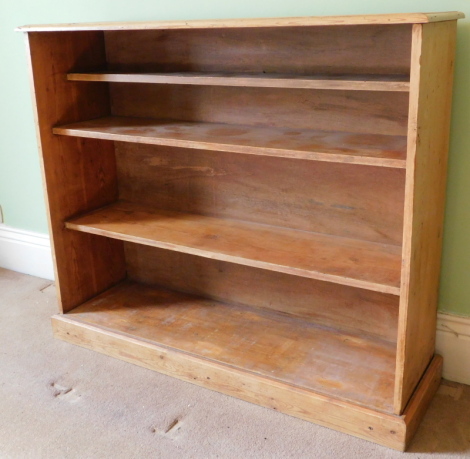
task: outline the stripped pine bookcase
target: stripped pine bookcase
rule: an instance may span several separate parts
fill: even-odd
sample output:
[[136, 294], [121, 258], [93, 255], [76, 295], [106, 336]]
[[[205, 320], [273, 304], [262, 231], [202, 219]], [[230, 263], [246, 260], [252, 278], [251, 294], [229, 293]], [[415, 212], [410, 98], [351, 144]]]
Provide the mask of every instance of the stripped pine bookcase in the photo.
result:
[[397, 449], [405, 450], [440, 381], [442, 359], [434, 354], [434, 344], [456, 28], [461, 12], [359, 16], [45, 25], [19, 27], [26, 34], [60, 309], [52, 320], [55, 337], [273, 409]]

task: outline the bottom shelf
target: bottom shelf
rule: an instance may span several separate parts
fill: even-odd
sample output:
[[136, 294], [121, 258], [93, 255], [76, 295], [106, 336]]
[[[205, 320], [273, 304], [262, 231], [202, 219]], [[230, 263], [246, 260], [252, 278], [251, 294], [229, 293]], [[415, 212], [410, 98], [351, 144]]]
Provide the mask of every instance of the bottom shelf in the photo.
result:
[[402, 416], [392, 414], [393, 373], [395, 362], [393, 345], [318, 327], [302, 320], [274, 312], [231, 305], [125, 281], [66, 314], [53, 316], [54, 333], [57, 338], [227, 394], [399, 450], [405, 449], [440, 382], [442, 358], [434, 357]]
[[215, 301], [131, 282], [125, 281], [68, 313], [65, 317], [151, 343], [184, 352], [200, 358], [294, 386], [388, 412], [393, 412], [393, 398], [395, 363], [395, 344], [372, 338], [366, 335], [353, 335], [316, 325], [302, 319], [273, 311], [221, 303]]

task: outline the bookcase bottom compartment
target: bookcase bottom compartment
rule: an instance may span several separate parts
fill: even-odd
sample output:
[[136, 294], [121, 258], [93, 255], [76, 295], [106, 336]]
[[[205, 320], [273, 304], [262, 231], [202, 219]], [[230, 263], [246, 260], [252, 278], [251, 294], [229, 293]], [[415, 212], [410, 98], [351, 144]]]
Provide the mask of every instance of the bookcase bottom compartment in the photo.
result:
[[234, 305], [145, 285], [131, 281], [124, 281], [66, 314], [54, 316], [52, 321], [55, 336], [66, 341], [187, 381], [254, 403], [399, 450], [404, 450], [439, 383], [442, 361], [435, 356], [402, 416], [392, 414], [395, 371], [395, 347], [392, 343], [378, 339], [350, 334], [274, 311]]

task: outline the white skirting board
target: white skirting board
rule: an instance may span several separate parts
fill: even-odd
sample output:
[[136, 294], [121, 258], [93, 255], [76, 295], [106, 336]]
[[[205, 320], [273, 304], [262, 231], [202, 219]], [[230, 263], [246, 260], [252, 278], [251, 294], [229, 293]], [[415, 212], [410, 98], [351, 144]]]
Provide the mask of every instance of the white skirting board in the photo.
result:
[[[54, 279], [53, 265], [49, 237], [46, 235], [17, 229], [0, 224], [0, 267], [47, 279]], [[436, 352], [444, 357], [443, 377], [449, 380], [470, 385], [470, 317], [463, 317], [450, 314], [439, 313], [437, 323]]]
[[462, 383], [470, 385], [470, 317], [459, 316], [450, 314], [439, 313], [437, 321], [436, 348], [436, 352], [444, 357], [443, 371], [443, 377], [448, 380]]
[[0, 224], [0, 267], [43, 278], [53, 280], [54, 274], [50, 242], [50, 239], [48, 235], [22, 230]]

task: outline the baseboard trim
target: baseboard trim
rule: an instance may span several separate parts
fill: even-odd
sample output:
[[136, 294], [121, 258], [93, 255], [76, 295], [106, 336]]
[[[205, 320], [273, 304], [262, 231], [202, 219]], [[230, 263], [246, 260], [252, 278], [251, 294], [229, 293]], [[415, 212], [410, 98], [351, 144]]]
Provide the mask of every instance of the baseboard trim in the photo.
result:
[[444, 357], [443, 373], [443, 377], [448, 380], [470, 385], [470, 317], [459, 316], [450, 314], [439, 313], [437, 322], [436, 345], [436, 352]]
[[34, 276], [52, 280], [54, 279], [54, 274], [52, 256], [51, 252], [50, 239], [48, 235], [17, 229], [0, 223], [0, 267]]

